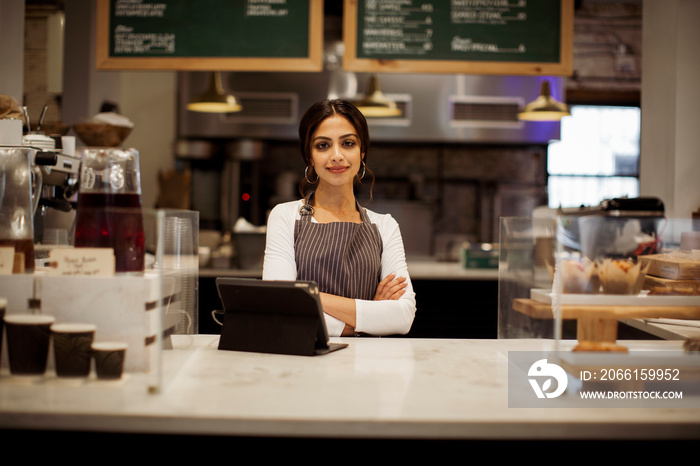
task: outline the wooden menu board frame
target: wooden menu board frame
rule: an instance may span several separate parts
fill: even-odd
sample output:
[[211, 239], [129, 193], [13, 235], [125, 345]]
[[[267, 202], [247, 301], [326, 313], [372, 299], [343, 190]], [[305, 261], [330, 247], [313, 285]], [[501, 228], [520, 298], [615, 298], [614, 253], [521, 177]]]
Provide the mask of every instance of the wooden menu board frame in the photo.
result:
[[406, 59], [388, 59], [362, 58], [358, 57], [357, 45], [358, 41], [358, 2], [363, 0], [344, 0], [344, 39], [345, 53], [343, 64], [345, 70], [358, 72], [407, 73], [447, 73], [510, 75], [551, 75], [570, 76], [573, 72], [573, 32], [574, 0], [561, 0], [561, 7], [559, 57], [558, 62], [530, 62], [496, 61]]
[[296, 71], [314, 72], [323, 70], [323, 0], [309, 0], [308, 56], [302, 58], [292, 57], [288, 58], [276, 57], [206, 57], [202, 56], [182, 57], [164, 57], [142, 56], [116, 57], [110, 55], [110, 9], [112, 0], [97, 0], [97, 36], [96, 65], [99, 70], [167, 70], [190, 71]]

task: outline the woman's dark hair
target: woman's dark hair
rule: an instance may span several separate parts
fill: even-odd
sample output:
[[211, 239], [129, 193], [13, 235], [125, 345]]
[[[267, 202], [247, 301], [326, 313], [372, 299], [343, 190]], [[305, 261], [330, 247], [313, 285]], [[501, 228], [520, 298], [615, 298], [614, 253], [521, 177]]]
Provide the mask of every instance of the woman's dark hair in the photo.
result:
[[[367, 156], [369, 148], [369, 131], [367, 122], [364, 116], [352, 103], [338, 99], [328, 99], [313, 104], [302, 116], [299, 127], [299, 131], [301, 155], [305, 165], [309, 170], [308, 177], [314, 177], [311, 149], [311, 139], [314, 133], [323, 121], [329, 117], [339, 115], [346, 119], [356, 129], [360, 142], [360, 151], [364, 154], [365, 172], [371, 176], [373, 187], [374, 181], [374, 174], [366, 168]], [[308, 181], [306, 175], [302, 180], [300, 186], [300, 193], [304, 197], [310, 194], [315, 190], [316, 186]], [[356, 182], [361, 182], [356, 175]]]

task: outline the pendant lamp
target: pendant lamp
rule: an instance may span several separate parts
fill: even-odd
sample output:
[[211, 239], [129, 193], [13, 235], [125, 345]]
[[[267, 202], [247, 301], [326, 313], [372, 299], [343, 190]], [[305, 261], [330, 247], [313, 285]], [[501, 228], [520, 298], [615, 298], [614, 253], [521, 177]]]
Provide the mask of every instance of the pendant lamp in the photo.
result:
[[221, 72], [212, 72], [209, 86], [206, 91], [198, 96], [187, 105], [187, 109], [191, 111], [209, 113], [232, 113], [241, 111], [242, 107], [233, 95], [225, 92], [223, 88]]
[[528, 121], [559, 121], [562, 117], [570, 115], [569, 109], [566, 104], [557, 101], [551, 97], [549, 81], [546, 80], [541, 82], [541, 90], [538, 98], [526, 105], [518, 115], [518, 119]]
[[370, 79], [368, 91], [363, 99], [355, 102], [355, 106], [362, 112], [364, 116], [368, 118], [379, 117], [395, 117], [401, 115], [401, 111], [397, 106], [395, 102], [387, 98], [381, 91], [379, 83], [379, 77], [375, 74]]

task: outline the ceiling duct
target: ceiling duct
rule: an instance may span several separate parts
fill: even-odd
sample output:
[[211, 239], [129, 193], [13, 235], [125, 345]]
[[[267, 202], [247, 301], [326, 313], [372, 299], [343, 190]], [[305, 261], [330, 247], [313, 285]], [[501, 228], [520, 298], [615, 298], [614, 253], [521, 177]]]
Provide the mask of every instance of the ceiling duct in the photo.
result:
[[237, 97], [243, 108], [241, 112], [226, 114], [226, 120], [233, 122], [241, 122], [265, 124], [265, 123], [278, 124], [296, 124], [298, 113], [298, 105], [299, 99], [298, 94], [292, 93], [268, 93], [237, 93]]
[[450, 96], [450, 126], [455, 128], [464, 127], [505, 128], [519, 129], [525, 124], [518, 119], [518, 113], [523, 104], [523, 99], [494, 96]]
[[386, 97], [390, 99], [394, 102], [399, 113], [398, 115], [393, 117], [371, 118], [367, 120], [370, 127], [393, 126], [409, 126], [411, 122], [412, 106], [412, 99], [410, 95], [406, 94], [386, 94]]

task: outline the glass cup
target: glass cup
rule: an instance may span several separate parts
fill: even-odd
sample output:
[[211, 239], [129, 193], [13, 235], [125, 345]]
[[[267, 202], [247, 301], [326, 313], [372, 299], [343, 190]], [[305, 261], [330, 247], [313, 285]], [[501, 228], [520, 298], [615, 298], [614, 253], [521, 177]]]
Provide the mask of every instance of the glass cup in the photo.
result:
[[75, 247], [113, 248], [115, 256], [115, 273], [143, 274], [145, 250], [140, 180], [139, 155], [135, 149], [103, 148], [90, 147], [79, 150], [79, 156], [82, 160], [75, 231]]
[[0, 247], [14, 247], [16, 262], [14, 266], [15, 272], [33, 273], [35, 267], [33, 218], [37, 208], [40, 197], [42, 182], [41, 170], [32, 166], [32, 157], [33, 149], [16, 146], [0, 146]]

